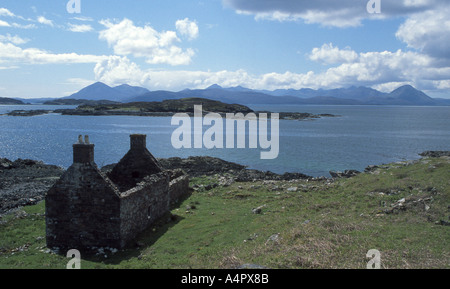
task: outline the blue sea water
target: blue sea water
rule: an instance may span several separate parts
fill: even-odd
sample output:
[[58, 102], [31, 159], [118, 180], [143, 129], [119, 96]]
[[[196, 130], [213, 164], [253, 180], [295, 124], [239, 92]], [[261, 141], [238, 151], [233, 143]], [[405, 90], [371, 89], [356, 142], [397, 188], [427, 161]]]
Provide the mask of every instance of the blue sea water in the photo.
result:
[[[377, 165], [396, 161], [417, 159], [420, 153], [427, 150], [450, 150], [450, 107], [363, 106], [281, 106], [251, 106], [256, 110], [268, 110], [274, 112], [291, 112], [328, 113], [340, 116], [306, 121], [288, 120], [280, 120], [280, 145], [278, 158], [271, 160], [260, 159], [261, 149], [193, 149], [174, 149], [171, 143], [172, 132], [179, 126], [172, 126], [170, 117], [102, 116], [64, 116], [57, 114], [51, 114], [28, 117], [16, 117], [0, 115], [0, 156], [10, 159], [25, 158], [40, 160], [67, 168], [72, 162], [72, 144], [76, 142], [78, 135], [89, 135], [91, 142], [95, 144], [95, 161], [100, 166], [116, 162], [129, 150], [129, 134], [138, 133], [147, 134], [147, 147], [156, 158], [199, 156], [208, 155], [245, 165], [251, 168], [279, 173], [290, 172], [299, 172], [314, 176], [329, 176], [328, 171], [351, 169], [362, 170], [369, 165]], [[55, 109], [55, 106], [0, 106], [0, 114], [16, 109]]]

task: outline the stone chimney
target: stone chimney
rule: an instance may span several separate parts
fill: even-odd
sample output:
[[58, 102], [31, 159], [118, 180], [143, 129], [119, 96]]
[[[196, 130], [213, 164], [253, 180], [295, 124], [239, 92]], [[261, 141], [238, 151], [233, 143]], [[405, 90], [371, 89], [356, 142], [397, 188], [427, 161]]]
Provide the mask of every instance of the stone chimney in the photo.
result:
[[147, 135], [143, 134], [133, 134], [131, 135], [130, 136], [130, 150], [133, 151], [139, 151], [146, 150], [146, 139]]
[[84, 142], [82, 137], [81, 134], [78, 138], [78, 142], [74, 144], [73, 145], [73, 162], [76, 163], [87, 163], [94, 162], [94, 144], [90, 144], [89, 139], [90, 138], [86, 135], [84, 140]]

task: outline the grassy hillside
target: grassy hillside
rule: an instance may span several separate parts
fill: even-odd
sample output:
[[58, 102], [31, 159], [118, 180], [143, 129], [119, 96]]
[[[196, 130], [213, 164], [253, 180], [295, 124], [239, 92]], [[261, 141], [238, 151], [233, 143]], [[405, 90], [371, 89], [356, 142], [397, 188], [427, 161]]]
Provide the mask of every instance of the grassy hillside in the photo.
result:
[[[377, 249], [381, 254], [381, 268], [450, 268], [450, 229], [449, 225], [450, 185], [450, 157], [436, 158], [424, 158], [416, 162], [393, 163], [348, 179], [308, 181], [263, 181], [226, 184], [228, 175], [194, 178], [191, 182], [193, 193], [159, 223], [142, 234], [129, 248], [116, 252], [105, 250], [97, 255], [89, 257], [82, 252], [81, 268], [233, 268], [246, 264], [255, 264], [271, 268], [365, 268], [369, 259], [365, 256], [370, 249]], [[39, 203], [16, 211], [0, 219], [0, 268], [64, 268], [69, 260], [63, 252], [56, 254], [45, 247], [45, 230], [44, 203]]]

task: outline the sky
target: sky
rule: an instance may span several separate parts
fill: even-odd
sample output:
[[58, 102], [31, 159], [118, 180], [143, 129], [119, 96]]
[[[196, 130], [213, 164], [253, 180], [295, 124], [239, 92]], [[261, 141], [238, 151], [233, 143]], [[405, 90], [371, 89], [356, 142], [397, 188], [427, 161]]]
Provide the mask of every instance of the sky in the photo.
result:
[[97, 81], [113, 86], [124, 84], [145, 87], [151, 90], [179, 91], [185, 89], [205, 88], [213, 84], [229, 87], [240, 86], [256, 89], [326, 89], [356, 86], [367, 86], [387, 93], [402, 85], [409, 84], [433, 97], [450, 98], [450, 1], [444, 0], [229, 0], [1, 0], [0, 5], [0, 97], [30, 98], [61, 97], [67, 96]]

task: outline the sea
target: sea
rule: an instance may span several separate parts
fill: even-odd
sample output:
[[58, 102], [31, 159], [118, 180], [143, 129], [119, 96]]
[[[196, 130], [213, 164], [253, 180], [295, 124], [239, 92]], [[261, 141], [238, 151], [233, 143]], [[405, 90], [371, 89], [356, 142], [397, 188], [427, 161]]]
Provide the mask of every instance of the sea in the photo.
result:
[[6, 112], [14, 110], [50, 110], [64, 108], [76, 108], [72, 106], [20, 105], [8, 106], [2, 105], [0, 109], [0, 158], [17, 159], [33, 159], [67, 168], [73, 163], [72, 144], [76, 143], [79, 135], [89, 135], [90, 142], [95, 144], [95, 161], [99, 167], [118, 162], [129, 149], [129, 134], [147, 134], [147, 148], [157, 158], [200, 156], [210, 156], [245, 165], [249, 168], [277, 173], [298, 172], [316, 177], [322, 176], [329, 177], [329, 171], [340, 171], [351, 169], [362, 171], [369, 165], [377, 165], [420, 158], [419, 153], [429, 150], [450, 150], [450, 107], [386, 106], [362, 106], [286, 105], [249, 105], [256, 111], [287, 112], [306, 112], [316, 114], [333, 114], [337, 117], [326, 117], [310, 120], [279, 120], [279, 153], [275, 159], [260, 159], [262, 148], [251, 148], [247, 145], [243, 148], [176, 148], [172, 145], [171, 138], [174, 132], [180, 126], [171, 124], [172, 117], [112, 116], [65, 116], [55, 113], [33, 116], [6, 116]]

